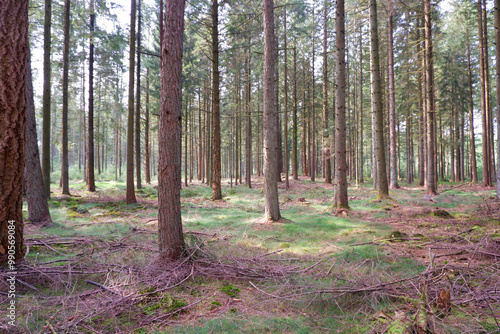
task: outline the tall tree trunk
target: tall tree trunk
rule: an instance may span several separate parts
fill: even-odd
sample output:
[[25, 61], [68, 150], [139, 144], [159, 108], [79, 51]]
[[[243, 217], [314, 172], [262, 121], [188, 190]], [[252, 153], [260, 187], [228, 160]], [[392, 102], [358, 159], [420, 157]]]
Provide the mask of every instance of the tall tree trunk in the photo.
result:
[[43, 119], [42, 130], [43, 128], [42, 137], [42, 172], [45, 192], [48, 199], [50, 197], [50, 170], [51, 124], [51, 46], [51, 26], [52, 4], [52, 0], [45, 0], [44, 19], [44, 49], [43, 72]]
[[297, 64], [296, 47], [296, 43], [294, 43], [293, 54], [294, 69], [293, 86], [293, 117], [292, 124], [293, 122], [292, 129], [292, 172], [294, 180], [298, 180], [298, 110], [297, 112], [298, 107], [297, 84]]
[[218, 25], [218, 0], [212, 0], [212, 82], [212, 115], [213, 125], [212, 158], [212, 200], [222, 200], [221, 181], [221, 138], [220, 115], [220, 91], [219, 84], [220, 80], [219, 63], [219, 48]]
[[474, 110], [473, 87], [472, 81], [471, 58], [470, 43], [468, 25], [466, 30], [467, 38], [467, 42], [466, 40], [467, 48], [468, 76], [469, 98], [469, 106], [470, 140], [470, 152], [471, 174], [471, 182], [476, 183], [478, 182], [477, 167], [476, 154], [475, 145], [474, 122]]
[[251, 182], [252, 168], [252, 125], [250, 105], [251, 97], [251, 83], [250, 70], [251, 72], [250, 63], [250, 48], [246, 57], [246, 94], [246, 104], [245, 102], [246, 110], [246, 138], [245, 142], [246, 164], [246, 176], [245, 178], [247, 188], [252, 188]]
[[70, 16], [70, 0], [65, 0], [64, 19], [64, 34], [63, 57], [63, 79], [62, 88], [63, 92], [62, 121], [62, 143], [61, 172], [62, 190], [62, 194], [70, 195], [69, 188], [69, 176], [68, 171], [69, 167], [68, 154], [68, 86], [69, 62]]
[[[136, 13], [136, 0], [131, 0], [131, 11], [129, 49], [129, 66], [128, 109], [127, 132], [127, 145], [126, 154], [127, 158], [126, 173], [126, 203], [129, 204], [137, 202], [135, 194], [134, 183], [134, 104], [135, 57], [136, 53], [135, 47], [136, 39], [135, 33]], [[162, 50], [162, 56], [163, 54], [163, 48]], [[162, 67], [164, 62], [162, 61]]]
[[278, 171], [276, 158], [277, 158], [276, 132], [278, 129], [275, 106], [274, 82], [275, 68], [275, 47], [274, 20], [274, 0], [263, 0], [263, 7], [264, 31], [264, 94], [263, 98], [264, 104], [263, 122], [264, 142], [264, 166], [265, 188], [265, 218], [272, 221], [278, 221], [281, 217], [279, 207], [277, 179], [276, 173]]
[[376, 171], [378, 198], [387, 198], [389, 195], [386, 166], [386, 159], [384, 141], [384, 130], [383, 119], [382, 98], [380, 72], [379, 43], [378, 38], [377, 7], [376, 0], [370, 0], [370, 35], [371, 41], [370, 45], [371, 75], [372, 112], [374, 116], [374, 127], [375, 131], [374, 136], [374, 154], [376, 165]]
[[495, 162], [493, 126], [492, 106], [491, 99], [489, 60], [488, 33], [488, 29], [487, 25], [488, 21], [487, 17], [486, 0], [484, 0], [483, 3], [483, 11], [482, 11], [484, 15], [483, 19], [484, 51], [484, 59], [485, 67], [484, 65], [485, 75], [485, 83], [487, 115], [488, 143], [489, 152], [488, 153], [490, 164], [489, 168], [490, 172], [490, 182], [493, 186], [493, 180], [496, 179], [495, 166]]
[[[184, 115], [184, 183], [185, 187], [188, 187], [188, 144], [187, 146], [188, 140], [188, 129], [189, 109], [189, 105], [190, 101], [188, 100], [186, 103], [186, 111]], [[181, 144], [181, 148], [182, 150], [182, 146]]]
[[289, 155], [288, 130], [289, 122], [288, 118], [289, 114], [288, 107], [288, 65], [287, 34], [287, 11], [285, 6], [284, 11], [284, 16], [283, 21], [284, 27], [283, 31], [284, 31], [284, 84], [284, 139], [284, 161], [285, 183], [285, 189], [289, 190]]
[[478, 0], [477, 6], [478, 14], [478, 28], [480, 59], [480, 78], [481, 96], [480, 98], [482, 114], [482, 143], [483, 165], [482, 181], [484, 186], [491, 186], [490, 169], [490, 164], [488, 128], [488, 121], [486, 81], [484, 38], [482, 12], [482, 0]]
[[496, 96], [497, 104], [496, 108], [497, 126], [497, 160], [496, 183], [496, 194], [497, 200], [500, 200], [500, 88], [500, 49], [500, 0], [495, 0], [494, 5], [495, 28], [496, 56], [497, 61], [496, 64], [496, 81], [497, 89]]
[[44, 188], [38, 145], [36, 125], [32, 78], [31, 69], [31, 62], [28, 50], [28, 63], [26, 84], [27, 84], [26, 94], [27, 111], [25, 137], [26, 135], [25, 156], [25, 164], [24, 177], [26, 188], [26, 196], [28, 207], [28, 220], [34, 223], [42, 223], [47, 224], [51, 223], [51, 218], [48, 206], [47, 197]]
[[311, 115], [310, 113], [311, 130], [310, 147], [311, 145], [310, 164], [310, 172], [311, 182], [315, 182], [316, 174], [316, 155], [315, 134], [316, 130], [315, 115], [315, 23], [314, 6], [313, 8], [313, 21], [312, 34], [311, 38], [312, 40], [312, 50], [311, 81], [311, 91], [310, 95], [311, 103]]
[[185, 0], [166, 0], [165, 17], [165, 30], [161, 53], [162, 57], [161, 76], [161, 89], [159, 135], [159, 166], [158, 173], [159, 187], [158, 202], [159, 206], [158, 225], [159, 250], [160, 258], [167, 260], [175, 260], [181, 257], [185, 247], [182, 228], [180, 195], [181, 179], [181, 122], [182, 100], [182, 63], [184, 18]]
[[359, 151], [358, 164], [359, 168], [357, 172], [357, 178], [358, 184], [364, 182], [364, 156], [363, 152], [364, 148], [363, 119], [363, 105], [364, 107], [363, 98], [363, 54], [362, 31], [362, 25], [360, 25], [359, 42], [359, 104]]
[[137, 33], [136, 37], [137, 47], [136, 54], [137, 52], [137, 63], [136, 69], [137, 73], [136, 84], [136, 94], [135, 123], [135, 159], [136, 179], [136, 183], [137, 189], [142, 189], [141, 174], [141, 129], [140, 125], [141, 119], [141, 82], [140, 78], [141, 72], [141, 15], [142, 0], [138, 0], [137, 7], [138, 5], [138, 13]]
[[436, 115], [435, 111], [434, 94], [433, 56], [432, 43], [431, 7], [430, 0], [424, 0], [424, 16], [425, 24], [424, 28], [425, 38], [425, 47], [424, 51], [425, 63], [425, 77], [426, 97], [425, 101], [427, 114], [427, 178], [426, 191], [427, 195], [437, 195], [436, 168], [436, 154], [435, 131], [435, 119]]
[[0, 53], [1, 57], [0, 66], [0, 129], [0, 148], [0, 176], [0, 265], [7, 264], [11, 271], [15, 271], [15, 261], [20, 261], [24, 256], [23, 241], [23, 217], [22, 212], [23, 176], [25, 164], [25, 123], [27, 106], [26, 99], [26, 86], [29, 48], [28, 43], [28, 0], [3, 0], [0, 4]]
[[87, 190], [94, 193], [96, 189], [95, 185], [94, 162], [94, 87], [93, 83], [94, 75], [94, 37], [95, 23], [94, 0], [91, 0], [90, 11], [90, 36], [89, 59], [89, 88], [88, 133], [88, 143], [87, 152], [88, 156], [87, 161]]
[[150, 164], [151, 158], [149, 141], [150, 141], [149, 135], [150, 121], [149, 117], [150, 115], [150, 105], [149, 88], [150, 90], [149, 81], [149, 68], [147, 68], [146, 75], [146, 101], [145, 124], [145, 128], [144, 155], [145, 177], [145, 182], [150, 185], [151, 179], [150, 171], [151, 167]]
[[[425, 125], [424, 119], [423, 88], [422, 86], [423, 76], [422, 74], [423, 70], [417, 70], [417, 76], [418, 104], [417, 108], [419, 113], [418, 126], [418, 177], [420, 186], [424, 186], [425, 182], [425, 156], [424, 123]], [[421, 44], [420, 35], [421, 25], [421, 21], [420, 17], [417, 17], [417, 24], [416, 39], [417, 65], [419, 69], [423, 69], [423, 56], [421, 52]]]
[[323, 108], [322, 112], [323, 120], [323, 147], [324, 165], [325, 183], [329, 184], [332, 182], [331, 167], [331, 157], [329, 132], [328, 115], [328, 75], [327, 52], [327, 0], [324, 0], [323, 9], [323, 69]]
[[336, 84], [335, 95], [336, 99], [335, 128], [335, 188], [333, 206], [334, 211], [344, 208], [348, 208], [347, 173], [346, 148], [346, 108], [345, 104], [346, 80], [345, 42], [345, 7], [344, 0], [337, 0], [336, 3], [336, 68]]
[[389, 127], [390, 139], [390, 188], [395, 189], [399, 188], [398, 181], [398, 176], [396, 144], [396, 122], [395, 93], [394, 70], [394, 60], [393, 25], [393, 5], [392, 0], [388, 0], [388, 59], [389, 65], [388, 69], [389, 73], [389, 113], [390, 123]]

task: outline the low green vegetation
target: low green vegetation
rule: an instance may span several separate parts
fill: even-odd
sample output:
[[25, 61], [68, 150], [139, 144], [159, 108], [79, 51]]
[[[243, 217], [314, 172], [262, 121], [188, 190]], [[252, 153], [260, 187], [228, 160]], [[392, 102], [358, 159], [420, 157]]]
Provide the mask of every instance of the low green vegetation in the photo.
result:
[[[182, 204], [187, 260], [166, 266], [156, 262], [158, 205], [156, 187], [147, 185], [138, 194], [138, 204], [124, 204], [124, 183], [98, 183], [98, 193], [87, 193], [81, 183], [71, 184], [72, 196], [61, 196], [55, 191], [49, 203], [54, 224], [47, 228], [26, 224], [27, 257], [21, 284], [17, 322], [22, 332], [58, 332], [205, 333], [333, 333], [383, 332], [393, 325], [397, 314], [404, 312], [410, 325], [416, 322], [422, 285], [427, 285], [429, 302], [435, 313], [435, 328], [444, 333], [458, 333], [464, 330], [493, 331], [500, 307], [491, 303], [491, 309], [478, 301], [463, 305], [456, 291], [450, 314], [441, 314], [435, 296], [442, 282], [451, 282], [481, 289], [484, 282], [472, 274], [467, 252], [441, 252], [428, 246], [445, 242], [449, 249], [470, 247], [480, 250], [485, 241], [500, 235], [500, 227], [488, 212], [494, 205], [489, 199], [493, 192], [488, 190], [467, 191], [465, 187], [443, 191], [431, 200], [425, 199], [421, 189], [401, 189], [392, 191], [390, 200], [378, 201], [369, 184], [349, 189], [351, 211], [346, 216], [332, 216], [331, 208], [332, 186], [299, 180], [290, 191], [279, 189], [283, 223], [262, 224], [263, 204], [261, 188], [249, 189], [242, 185], [224, 189], [224, 199], [215, 203], [210, 200], [211, 189], [205, 185], [192, 185], [182, 190]], [[443, 268], [432, 284], [423, 273], [428, 272], [430, 255], [433, 259], [432, 268]], [[472, 263], [476, 271], [492, 265], [485, 256]]]

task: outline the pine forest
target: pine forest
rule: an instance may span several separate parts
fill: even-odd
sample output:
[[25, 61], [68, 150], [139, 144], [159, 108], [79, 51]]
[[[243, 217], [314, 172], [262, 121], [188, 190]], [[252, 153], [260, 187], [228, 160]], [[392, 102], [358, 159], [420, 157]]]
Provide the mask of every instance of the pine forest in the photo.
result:
[[500, 333], [500, 47], [500, 0], [40, 0], [0, 0], [0, 333]]

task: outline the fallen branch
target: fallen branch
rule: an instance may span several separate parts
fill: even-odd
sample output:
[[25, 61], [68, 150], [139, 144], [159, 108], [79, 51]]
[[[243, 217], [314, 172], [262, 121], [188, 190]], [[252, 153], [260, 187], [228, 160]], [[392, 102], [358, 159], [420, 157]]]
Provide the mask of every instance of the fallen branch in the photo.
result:
[[86, 280], [86, 283], [94, 285], [103, 289], [106, 291], [110, 292], [117, 295], [121, 295], [120, 294], [110, 289], [103, 285], [101, 285], [101, 284], [90, 280]]

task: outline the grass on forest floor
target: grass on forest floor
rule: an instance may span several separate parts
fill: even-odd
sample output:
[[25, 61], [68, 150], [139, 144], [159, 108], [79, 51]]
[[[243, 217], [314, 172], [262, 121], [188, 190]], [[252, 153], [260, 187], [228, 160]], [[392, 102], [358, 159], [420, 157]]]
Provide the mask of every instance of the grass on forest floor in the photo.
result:
[[[425, 198], [422, 189], [413, 186], [391, 191], [391, 199], [379, 201], [369, 184], [349, 188], [351, 211], [347, 217], [331, 216], [332, 186], [305, 180], [292, 181], [290, 190], [280, 189], [280, 206], [287, 223], [261, 224], [264, 207], [261, 183], [257, 179], [252, 190], [243, 185], [223, 188], [224, 200], [215, 202], [210, 201], [211, 189], [205, 185], [194, 184], [182, 190], [183, 223], [192, 263], [165, 269], [168, 277], [152, 269], [157, 249], [157, 193], [153, 186], [145, 186], [138, 194], [138, 204], [128, 205], [124, 202], [124, 183], [99, 181], [97, 194], [87, 193], [82, 183], [70, 185], [74, 196], [61, 196], [56, 188], [49, 205], [55, 225], [47, 228], [26, 224], [25, 237], [28, 248], [22, 283], [18, 284], [20, 294], [17, 317], [19, 332], [111, 332], [160, 333], [261, 332], [286, 333], [337, 332], [341, 333], [382, 332], [389, 327], [398, 311], [413, 316], [418, 312], [410, 293], [405, 298], [397, 288], [392, 292], [379, 290], [363, 292], [363, 288], [418, 276], [429, 263], [429, 244], [458, 239], [442, 253], [437, 247], [435, 263], [443, 266], [448, 281], [466, 283], [471, 291], [485, 282], [466, 271], [471, 265], [498, 268], [497, 258], [473, 260], [469, 253], [446, 256], [451, 247], [465, 247], [457, 235], [465, 230], [471, 230], [459, 236], [478, 249], [485, 242], [499, 236], [498, 205], [491, 200], [492, 190], [441, 184], [441, 194], [429, 200]], [[467, 304], [453, 305], [451, 313], [436, 320], [439, 332], [460, 333], [467, 329], [487, 332], [497, 329], [498, 305], [483, 310], [485, 304], [473, 300]], [[454, 217], [450, 220], [434, 216], [437, 209], [444, 209]], [[350, 293], [338, 293], [341, 288], [361, 290]], [[408, 282], [419, 286], [423, 280], [417, 278]], [[205, 268], [202, 263], [209, 263], [219, 268]], [[0, 308], [0, 317], [4, 317], [5, 309]], [[214, 276], [212, 270], [221, 270]]]

